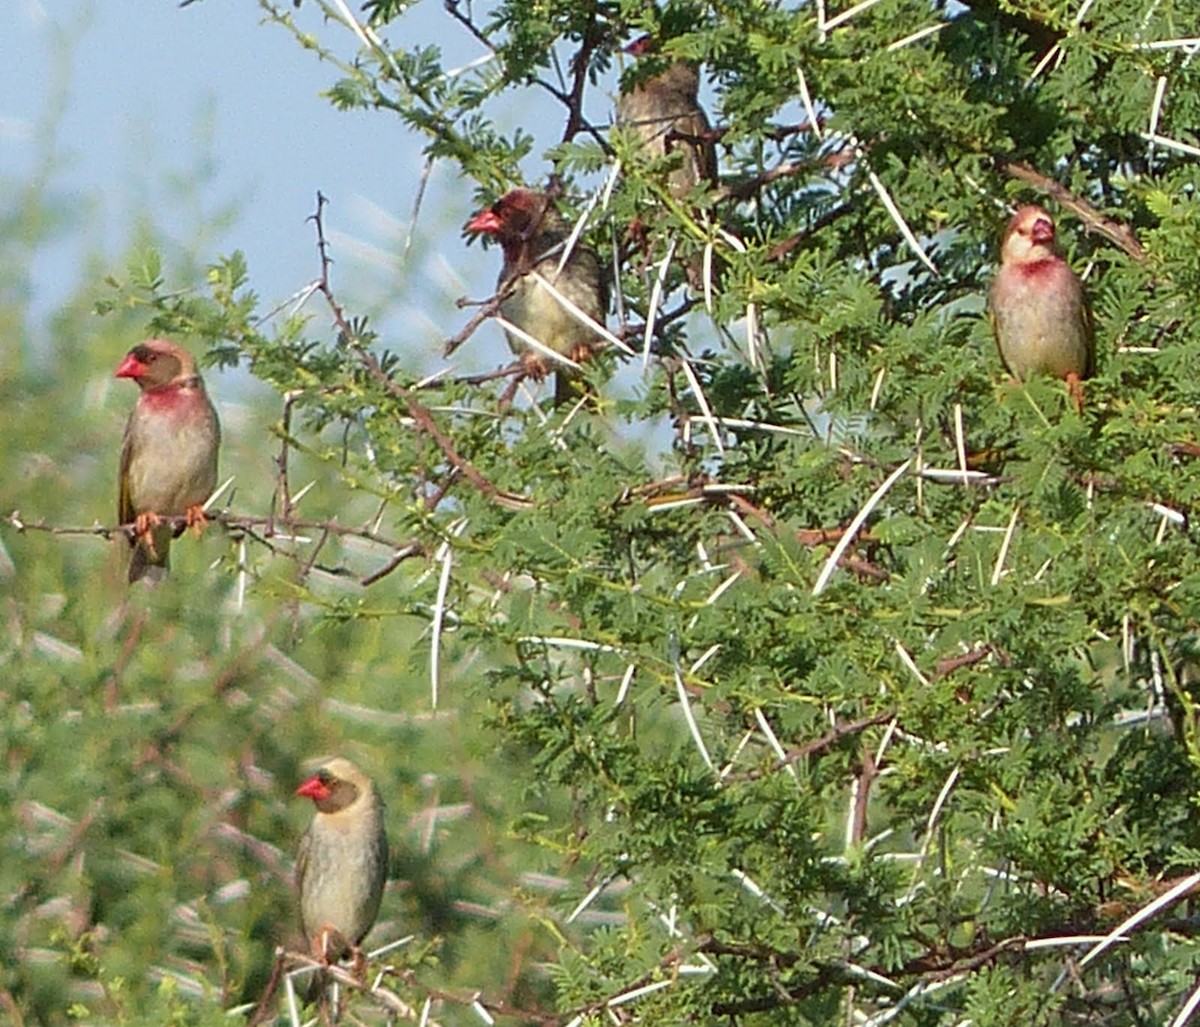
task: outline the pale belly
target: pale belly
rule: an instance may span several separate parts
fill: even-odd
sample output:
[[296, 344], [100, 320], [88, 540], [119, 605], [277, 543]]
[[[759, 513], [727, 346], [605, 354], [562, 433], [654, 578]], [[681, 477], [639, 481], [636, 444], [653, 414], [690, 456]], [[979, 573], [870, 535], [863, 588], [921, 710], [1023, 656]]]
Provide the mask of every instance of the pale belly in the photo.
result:
[[165, 516], [182, 515], [188, 508], [205, 503], [216, 487], [217, 469], [216, 449], [207, 436], [194, 430], [178, 430], [159, 424], [157, 430], [142, 439], [130, 463], [128, 482], [130, 500], [135, 513], [152, 512]]
[[302, 926], [310, 939], [323, 928], [332, 927], [351, 944], [357, 944], [370, 928], [378, 914], [387, 867], [374, 858], [364, 865], [362, 848], [339, 831], [324, 831], [314, 838], [309, 849], [305, 883], [301, 900]]
[[1072, 375], [1083, 377], [1089, 368], [1089, 341], [1079, 295], [1066, 290], [1059, 298], [1048, 297], [1045, 291], [1032, 288], [1016, 292], [1017, 302], [1008, 303], [1004, 316], [996, 315], [997, 340], [1003, 361], [1010, 372], [1021, 381], [1035, 375], [1045, 375], [1062, 378]]
[[[557, 353], [568, 355], [582, 347], [594, 347], [600, 342], [595, 331], [575, 318], [551, 292], [531, 277], [526, 276], [518, 281], [512, 295], [504, 300], [500, 309], [504, 317], [530, 334], [547, 348]], [[531, 349], [523, 339], [506, 332], [510, 347], [516, 354]], [[578, 297], [568, 295], [568, 298], [598, 322], [602, 320], [603, 314], [580, 302]], [[544, 277], [559, 287], [551, 272], [542, 271]]]

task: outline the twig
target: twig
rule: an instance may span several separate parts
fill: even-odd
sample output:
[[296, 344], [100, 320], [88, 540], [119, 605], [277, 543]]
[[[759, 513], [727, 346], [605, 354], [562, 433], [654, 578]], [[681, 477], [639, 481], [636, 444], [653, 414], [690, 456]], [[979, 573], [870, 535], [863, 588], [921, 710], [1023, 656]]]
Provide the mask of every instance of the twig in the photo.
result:
[[401, 565], [405, 560], [423, 551], [423, 547], [418, 543], [413, 543], [397, 551], [391, 560], [377, 571], [373, 572], [362, 579], [362, 586], [367, 587], [375, 583], [391, 573]]
[[582, 34], [579, 47], [573, 58], [571, 91], [565, 101], [569, 112], [563, 138], [563, 143], [569, 143], [587, 124], [582, 113], [585, 87], [589, 77], [589, 67], [591, 54], [599, 42], [604, 39], [606, 34], [603, 28], [597, 24], [598, 5], [588, 5], [588, 24]]
[[[580, 93], [579, 97], [575, 97], [575, 88], [570, 93], [556, 87], [540, 78], [535, 78], [534, 83], [551, 94], [556, 99], [567, 107], [569, 112], [574, 112], [574, 129], [566, 137], [567, 141], [580, 131], [586, 131], [607, 153], [611, 153], [611, 148], [606, 136], [582, 116], [582, 85], [578, 86]], [[444, 9], [478, 41], [494, 55], [500, 56], [486, 34], [476, 26], [471, 17], [460, 10], [458, 0], [443, 0]], [[594, 48], [598, 40], [594, 41], [584, 38], [583, 45], [586, 49]], [[580, 77], [586, 82], [586, 60], [583, 71], [576, 70], [577, 82]], [[568, 128], [573, 124], [569, 113]]]
[[269, 1006], [277, 991], [283, 976], [286, 959], [286, 950], [281, 947], [277, 947], [270, 977], [266, 986], [256, 1006], [253, 1014], [247, 1023], [247, 1027], [256, 1027], [275, 1014], [269, 1011]]
[[735, 781], [751, 781], [776, 773], [801, 760], [830, 748], [843, 738], [860, 732], [870, 727], [892, 720], [896, 714], [892, 711], [887, 711], [864, 718], [839, 725], [825, 735], [789, 752], [781, 759], [764, 769], [755, 769], [731, 776], [726, 780]]
[[853, 782], [853, 793], [847, 836], [847, 848], [859, 845], [865, 836], [867, 827], [867, 817], [871, 786], [877, 774], [877, 767], [872, 751], [864, 744], [861, 749], [860, 768]]
[[472, 301], [464, 299], [457, 300], [457, 304], [460, 309], [473, 303], [477, 304], [480, 308], [460, 331], [446, 341], [443, 347], [443, 356], [448, 357], [471, 336], [478, 327], [487, 320], [495, 316], [499, 312], [502, 300], [507, 296], [508, 291], [502, 291], [483, 301]]
[[743, 201], [753, 196], [765, 186], [779, 180], [822, 169], [838, 170], [854, 159], [853, 150], [848, 145], [834, 151], [814, 158], [798, 161], [787, 161], [745, 180], [724, 186], [717, 192], [716, 199], [720, 201], [728, 199]]
[[531, 504], [524, 497], [498, 489], [458, 452], [452, 442], [437, 426], [430, 411], [417, 400], [412, 390], [405, 388], [384, 372], [377, 358], [363, 346], [346, 318], [344, 310], [332, 291], [329, 277], [332, 264], [323, 223], [323, 212], [327, 199], [318, 191], [317, 196], [317, 211], [309, 217], [315, 224], [321, 268], [319, 290], [325, 298], [346, 345], [352, 349], [370, 376], [390, 394], [402, 402], [408, 415], [420, 430], [435, 443], [449, 462], [486, 497], [511, 508], [526, 508]]
[[1129, 225], [1103, 215], [1091, 205], [1071, 192], [1056, 181], [1044, 175], [1025, 163], [1004, 158], [998, 160], [998, 167], [1010, 176], [1033, 185], [1056, 201], [1059, 205], [1069, 210], [1083, 222], [1089, 231], [1093, 230], [1107, 238], [1134, 259], [1140, 261], [1146, 260], [1147, 254]]
[[[19, 532], [38, 532], [62, 536], [95, 536], [107, 539], [120, 535], [130, 538], [135, 538], [135, 522], [115, 525], [69, 526], [47, 524], [43, 521], [31, 522], [24, 520], [18, 511], [12, 511], [7, 522]], [[411, 556], [424, 552], [424, 546], [418, 541], [399, 543], [370, 529], [341, 524], [336, 520], [295, 519], [288, 524], [289, 529], [317, 531], [328, 531], [331, 535], [357, 537], [397, 550], [412, 548]], [[223, 512], [209, 515], [208, 522], [220, 524], [231, 530], [248, 530], [261, 527], [266, 529], [275, 520], [274, 516], [244, 515]], [[184, 515], [172, 516], [160, 516], [159, 520], [176, 528], [186, 527], [187, 521]], [[263, 538], [288, 538], [275, 531], [265, 531]]]
[[[221, 512], [209, 516], [209, 522], [219, 524], [235, 532], [241, 532], [274, 553], [280, 550], [271, 539], [283, 541], [293, 539], [296, 531], [318, 531], [322, 533], [321, 545], [330, 537], [356, 537], [393, 550], [393, 556], [386, 566], [362, 579], [362, 585], [372, 584], [393, 571], [403, 562], [412, 557], [426, 555], [427, 549], [424, 543], [416, 539], [401, 543], [387, 537], [370, 528], [341, 524], [334, 519], [325, 520], [293, 519], [286, 524], [286, 533], [282, 534], [274, 512], [266, 516], [243, 515]], [[136, 536], [134, 522], [117, 525], [67, 526], [25, 521], [17, 510], [8, 516], [8, 523], [19, 532], [38, 532], [58, 536], [96, 537], [106, 539], [122, 536], [132, 540]], [[186, 527], [186, 516], [160, 516], [161, 521], [180, 529]], [[315, 563], [315, 555], [306, 561], [305, 574], [311, 571]]]
[[965, 667], [971, 666], [983, 660], [992, 655], [996, 655], [1004, 666], [1008, 666], [1011, 662], [1006, 654], [997, 647], [989, 643], [958, 656], [945, 658], [937, 663], [930, 678], [936, 681]]
[[[293, 390], [284, 394], [284, 403], [281, 421], [281, 446], [279, 455], [276, 459], [277, 477], [276, 497], [282, 519], [290, 524], [292, 511], [292, 502], [288, 478], [288, 461], [291, 431], [290, 432], [292, 404], [304, 393], [298, 390]], [[273, 533], [273, 521], [268, 528], [268, 534]], [[272, 516], [275, 509], [275, 502], [272, 502]]]
[[809, 227], [788, 237], [770, 248], [767, 253], [766, 258], [768, 262], [776, 262], [785, 258], [803, 242], [833, 224], [842, 217], [851, 213], [853, 208], [848, 203], [840, 206], [832, 208], [816, 218]]

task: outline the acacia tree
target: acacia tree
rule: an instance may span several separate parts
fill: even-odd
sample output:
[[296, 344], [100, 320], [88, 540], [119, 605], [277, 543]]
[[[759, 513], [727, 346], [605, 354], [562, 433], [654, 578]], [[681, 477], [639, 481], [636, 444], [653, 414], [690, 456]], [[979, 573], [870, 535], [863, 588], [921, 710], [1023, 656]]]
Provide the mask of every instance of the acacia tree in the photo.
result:
[[[289, 6], [262, 2], [265, 12], [341, 70], [330, 100], [405, 121], [431, 160], [473, 180], [481, 205], [519, 182], [549, 188], [616, 272], [615, 345], [587, 366], [593, 396], [556, 409], [512, 367], [495, 376], [426, 376], [407, 364], [404, 348], [342, 302], [318, 204], [310, 306], [265, 320], [238, 254], [213, 261], [204, 291], [180, 292], [152, 263], [125, 277], [106, 309], [133, 308], [152, 330], [206, 343], [212, 363], [244, 366], [281, 396], [272, 495], [237, 497], [220, 518], [241, 541], [232, 573], [283, 639], [314, 630], [377, 631], [402, 639], [373, 669], [408, 683], [379, 704], [411, 717], [432, 704], [412, 683], [432, 671], [434, 705], [456, 710], [457, 728], [419, 727], [429, 768], [453, 776], [437, 749], [465, 736], [484, 774], [469, 801], [491, 826], [458, 854], [490, 852], [465, 888], [500, 891], [505, 954], [454, 951], [457, 926], [440, 920], [403, 976], [386, 980], [393, 1014], [418, 1018], [428, 997], [449, 1021], [1003, 1024], [1185, 1022], [1196, 924], [1178, 902], [1196, 886], [1191, 782], [1200, 757], [1191, 673], [1200, 568], [1188, 518], [1197, 498], [1200, 214], [1195, 194], [1200, 89], [1182, 5], [1113, 0], [1075, 5], [895, 0], [857, 4], [501, 3], [485, 11], [449, 0], [441, 32], [459, 33], [489, 59], [449, 75], [438, 46], [411, 42], [409, 3], [308, 1], [328, 17], [327, 40], [300, 32]], [[1097, 311], [1097, 371], [1080, 414], [1058, 381], [1008, 382], [993, 351], [982, 298], [1007, 209], [1019, 199], [1050, 206]], [[681, 199], [667, 185], [674, 156], [651, 160], [609, 122], [612, 97], [647, 73], [620, 53], [640, 33], [656, 39], [660, 57], [702, 65], [720, 158], [720, 181]], [[558, 123], [504, 132], [495, 119], [510, 98], [537, 95], [556, 104]], [[493, 331], [488, 304], [445, 328], [450, 346]], [[348, 701], [337, 668], [309, 697], [317, 709]], [[295, 462], [318, 469], [319, 487], [300, 504]], [[284, 845], [285, 829], [263, 816], [246, 834]], [[336, 666], [338, 654], [315, 641], [298, 651]], [[408, 912], [431, 923], [419, 881]], [[239, 994], [253, 1000], [263, 981], [248, 972]], [[156, 740], [155, 760], [193, 725]]]

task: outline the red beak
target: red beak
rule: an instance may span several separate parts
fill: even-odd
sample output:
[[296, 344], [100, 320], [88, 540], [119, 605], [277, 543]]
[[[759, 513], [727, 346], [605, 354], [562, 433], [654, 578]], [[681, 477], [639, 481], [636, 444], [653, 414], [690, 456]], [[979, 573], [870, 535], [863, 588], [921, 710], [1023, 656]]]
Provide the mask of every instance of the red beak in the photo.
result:
[[1053, 243], [1055, 236], [1055, 229], [1053, 223], [1044, 218], [1037, 218], [1031, 228], [1030, 237], [1035, 244], [1040, 244]]
[[124, 358], [122, 362], [114, 373], [114, 377], [136, 379], [142, 376], [146, 370], [146, 365], [137, 359], [133, 353], [128, 353]]
[[624, 49], [625, 52], [633, 56], [642, 56], [650, 52], [653, 47], [654, 40], [650, 34], [645, 34], [630, 42]]
[[466, 223], [465, 230], [472, 233], [495, 234], [499, 232], [502, 226], [501, 218], [489, 207], [477, 213]]
[[296, 795], [310, 798], [315, 802], [320, 801], [326, 798], [331, 794], [331, 790], [323, 784], [318, 776], [315, 775], [297, 788]]

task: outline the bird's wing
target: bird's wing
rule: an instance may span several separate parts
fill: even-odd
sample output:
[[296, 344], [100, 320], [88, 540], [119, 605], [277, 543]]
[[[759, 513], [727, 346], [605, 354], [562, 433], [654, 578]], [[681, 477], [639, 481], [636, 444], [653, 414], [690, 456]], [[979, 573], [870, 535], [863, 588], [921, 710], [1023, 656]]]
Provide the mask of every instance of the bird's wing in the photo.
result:
[[1081, 304], [1081, 314], [1083, 321], [1087, 359], [1084, 378], [1090, 378], [1096, 373], [1095, 319], [1092, 308], [1085, 295]]
[[306, 874], [308, 869], [310, 853], [312, 842], [312, 833], [310, 828], [303, 834], [298, 847], [294, 873], [294, 880], [296, 891], [302, 893]]
[[132, 430], [133, 414], [131, 414], [125, 429], [119, 465], [118, 500], [118, 523], [123, 524], [131, 523], [136, 517], [130, 495], [129, 482], [132, 457]]
[[994, 289], [989, 289], [986, 310], [986, 314], [1000, 360], [1002, 365], [1006, 371], [1012, 374], [1012, 370], [1009, 366], [1000, 343], [1000, 334], [993, 293]]
[[693, 151], [699, 180], [711, 185], [719, 185], [719, 176], [717, 152], [713, 142], [711, 125], [704, 111], [697, 106], [695, 110], [679, 121], [676, 126], [677, 130], [694, 138], [686, 143]]

